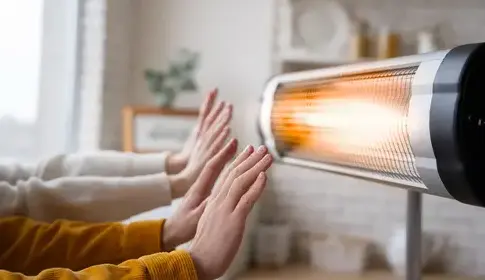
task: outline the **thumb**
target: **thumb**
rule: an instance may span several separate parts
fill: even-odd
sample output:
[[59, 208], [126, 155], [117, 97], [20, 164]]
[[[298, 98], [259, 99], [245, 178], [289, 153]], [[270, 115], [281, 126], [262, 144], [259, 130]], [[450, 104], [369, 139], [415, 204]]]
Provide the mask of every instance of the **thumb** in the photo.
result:
[[211, 190], [213, 185], [217, 179], [225, 165], [230, 159], [234, 154], [237, 148], [237, 139], [233, 139], [222, 149], [206, 164], [197, 180], [196, 180], [195, 184], [191, 189], [193, 188], [193, 192], [197, 195], [205, 198], [209, 194]]
[[208, 203], [209, 197], [208, 197], [202, 201], [200, 205], [195, 209], [196, 217], [197, 215], [200, 219], [200, 217], [203, 213], [205, 210]]
[[206, 198], [195, 210], [195, 212], [194, 214], [197, 220], [197, 231], [202, 230], [203, 232], [204, 225], [205, 224], [200, 222], [201, 218], [207, 206], [209, 199], [210, 198]]

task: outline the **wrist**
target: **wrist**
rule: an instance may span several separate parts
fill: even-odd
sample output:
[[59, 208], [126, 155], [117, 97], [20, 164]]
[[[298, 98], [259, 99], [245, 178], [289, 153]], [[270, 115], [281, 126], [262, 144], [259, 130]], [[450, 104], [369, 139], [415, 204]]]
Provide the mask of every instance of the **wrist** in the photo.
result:
[[176, 246], [178, 246], [176, 238], [176, 234], [174, 232], [170, 219], [167, 219], [163, 224], [162, 232], [161, 247], [161, 251], [165, 252], [169, 252], [175, 249]]
[[175, 199], [183, 197], [190, 187], [191, 184], [190, 184], [189, 180], [184, 172], [180, 172], [180, 173], [173, 175], [168, 175], [168, 179], [170, 186], [171, 193], [172, 199]]
[[186, 167], [188, 160], [183, 156], [179, 153], [174, 153], [176, 154], [170, 154], [167, 156], [166, 163], [166, 168], [167, 174], [176, 174], [182, 171]]
[[208, 280], [209, 278], [206, 273], [205, 273], [202, 265], [202, 261], [198, 256], [198, 254], [197, 254], [191, 250], [189, 250], [189, 253], [191, 257], [197, 274], [198, 280]]

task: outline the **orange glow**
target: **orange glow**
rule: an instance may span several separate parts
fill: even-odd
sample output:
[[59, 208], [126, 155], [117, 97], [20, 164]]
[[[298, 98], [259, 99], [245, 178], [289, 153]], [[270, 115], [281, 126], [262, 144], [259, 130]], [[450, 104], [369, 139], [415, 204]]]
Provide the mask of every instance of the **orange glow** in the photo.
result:
[[272, 127], [278, 147], [295, 157], [373, 170], [381, 173], [392, 174], [389, 176], [419, 178], [414, 163], [407, 130], [407, 114], [411, 92], [411, 84], [415, 69], [408, 69], [395, 73], [377, 73], [332, 79], [304, 84], [283, 85], [276, 93], [272, 113]]
[[378, 105], [360, 101], [350, 101], [334, 99], [328, 100], [320, 100], [315, 102], [315, 111], [311, 112], [295, 112], [292, 118], [297, 122], [301, 123], [313, 128], [320, 128], [312, 130], [313, 134], [311, 138], [312, 145], [317, 145], [323, 141], [320, 140], [328, 134], [320, 130], [333, 130], [332, 137], [324, 141], [330, 144], [337, 150], [341, 152], [357, 152], [368, 147], [377, 147], [385, 143], [390, 141], [393, 134], [393, 128], [401, 122], [403, 117], [397, 112]]

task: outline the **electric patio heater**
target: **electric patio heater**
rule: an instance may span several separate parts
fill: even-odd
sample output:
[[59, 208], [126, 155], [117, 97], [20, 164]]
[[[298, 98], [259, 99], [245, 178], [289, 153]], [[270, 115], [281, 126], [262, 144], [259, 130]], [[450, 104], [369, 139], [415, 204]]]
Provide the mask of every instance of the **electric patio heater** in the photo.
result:
[[385, 182], [408, 190], [407, 217], [407, 279], [420, 279], [421, 223], [421, 193], [454, 199], [463, 203], [483, 207], [485, 203], [485, 132], [485, 43], [459, 46], [450, 50], [372, 62], [277, 75], [268, 82], [262, 98], [259, 120], [259, 130], [265, 144], [277, 161], [290, 164]]

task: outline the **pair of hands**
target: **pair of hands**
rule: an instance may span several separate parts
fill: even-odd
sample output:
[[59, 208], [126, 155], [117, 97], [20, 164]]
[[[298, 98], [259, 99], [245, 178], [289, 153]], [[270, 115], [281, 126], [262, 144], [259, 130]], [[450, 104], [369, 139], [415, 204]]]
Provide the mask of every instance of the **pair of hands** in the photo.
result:
[[204, 165], [222, 148], [230, 133], [229, 124], [232, 118], [232, 106], [224, 102], [219, 102], [215, 104], [218, 94], [217, 90], [212, 90], [207, 96], [199, 111], [199, 115], [197, 124], [185, 144], [181, 152], [167, 156], [166, 169], [169, 177], [173, 198], [180, 198], [188, 191], [199, 175]]
[[[194, 184], [201, 174], [202, 170], [215, 155], [222, 149], [230, 134], [229, 123], [232, 117], [232, 106], [223, 102], [219, 102], [215, 104], [217, 96], [217, 91], [215, 90], [208, 94], [200, 110], [197, 124], [181, 152], [167, 159], [167, 167], [174, 166], [174, 161], [179, 163], [183, 160], [187, 160], [183, 169], [177, 174], [171, 176], [171, 181], [172, 197], [177, 198], [185, 195], [184, 199], [173, 216], [166, 221], [163, 234], [163, 244], [164, 250], [169, 250], [192, 239], [195, 234], [197, 225], [205, 206], [198, 200], [195, 204], [190, 197], [193, 196]], [[206, 198], [211, 190], [212, 184], [196, 192], [204, 193]], [[201, 207], [197, 208], [199, 203]]]
[[[261, 195], [266, 184], [266, 170], [272, 165], [272, 157], [268, 153], [266, 147], [262, 146], [255, 152], [252, 146], [248, 146], [233, 162], [228, 169], [224, 169], [225, 165], [233, 158], [237, 149], [237, 141], [233, 139], [213, 157], [203, 169], [200, 176], [185, 196], [184, 200], [173, 216], [166, 224], [168, 232], [164, 231], [164, 235], [180, 244], [191, 239], [195, 233], [190, 252], [200, 280], [207, 280], [219, 278], [228, 268], [235, 256], [242, 241], [247, 218], [254, 205]], [[178, 226], [173, 226], [172, 221], [180, 227], [174, 231], [179, 233], [177, 240], [168, 228], [174, 229]]]
[[[200, 279], [213, 279], [221, 276], [233, 260], [242, 240], [246, 220], [253, 206], [260, 196], [266, 183], [265, 171], [272, 165], [272, 158], [265, 147], [261, 146], [255, 153], [253, 146], [248, 146], [233, 162], [228, 169], [223, 170], [227, 163], [234, 157], [238, 145], [237, 140], [232, 139], [224, 146], [230, 132], [228, 125], [232, 115], [232, 107], [221, 102], [214, 107], [217, 92], [213, 91], [209, 94], [200, 111], [199, 122], [181, 154], [188, 154], [188, 160], [186, 166], [180, 173], [191, 186], [185, 195], [181, 204], [172, 217], [166, 221], [163, 234], [163, 242], [165, 249], [171, 249], [194, 238], [190, 251]], [[180, 154], [175, 158], [182, 158]]]
[[199, 110], [199, 114], [197, 124], [189, 137], [186, 141], [182, 150], [175, 154], [169, 155], [166, 164], [166, 172], [169, 174], [177, 174], [183, 171], [187, 172], [186, 167], [193, 161], [199, 148], [203, 148], [201, 143], [212, 135], [208, 135], [208, 128], [212, 126], [217, 118], [224, 125], [228, 125], [232, 117], [232, 106], [224, 102], [219, 102], [215, 104], [219, 90], [213, 89], [206, 97]]

